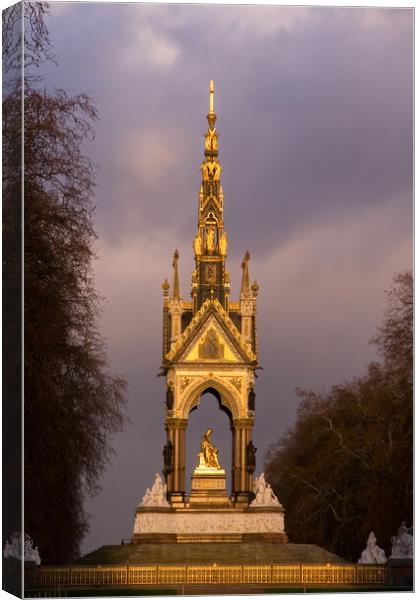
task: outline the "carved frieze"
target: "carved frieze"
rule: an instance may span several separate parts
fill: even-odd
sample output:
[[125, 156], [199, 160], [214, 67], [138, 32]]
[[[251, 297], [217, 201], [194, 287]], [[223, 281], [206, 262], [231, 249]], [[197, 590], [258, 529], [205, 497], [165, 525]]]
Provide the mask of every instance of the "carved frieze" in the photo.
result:
[[196, 489], [225, 489], [225, 479], [214, 479], [210, 480], [206, 479], [195, 478], [192, 485]]
[[193, 533], [199, 534], [203, 533], [284, 533], [284, 518], [281, 510], [270, 512], [247, 512], [239, 513], [227, 512], [205, 513], [192, 511], [179, 513], [175, 512], [171, 513], [163, 512], [137, 512], [133, 534], [158, 533], [174, 533], [178, 534]]

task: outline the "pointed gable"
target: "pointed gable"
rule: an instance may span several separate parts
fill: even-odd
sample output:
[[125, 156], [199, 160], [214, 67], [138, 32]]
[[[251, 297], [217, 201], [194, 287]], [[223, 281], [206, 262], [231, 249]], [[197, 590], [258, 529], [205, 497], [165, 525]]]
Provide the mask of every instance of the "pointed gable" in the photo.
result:
[[208, 299], [194, 317], [180, 338], [165, 357], [166, 361], [171, 362], [175, 361], [180, 362], [254, 362], [256, 358], [249, 345], [242, 338], [238, 330], [220, 303], [217, 299]]

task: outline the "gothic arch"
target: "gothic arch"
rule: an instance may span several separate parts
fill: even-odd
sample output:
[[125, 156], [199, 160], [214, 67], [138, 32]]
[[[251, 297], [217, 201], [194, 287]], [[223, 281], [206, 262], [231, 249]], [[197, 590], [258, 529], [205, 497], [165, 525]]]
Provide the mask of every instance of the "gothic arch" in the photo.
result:
[[207, 391], [216, 391], [219, 395], [218, 399], [222, 410], [225, 409], [229, 416], [231, 421], [241, 417], [241, 400], [240, 393], [232, 386], [229, 383], [220, 381], [220, 379], [212, 377], [203, 379], [192, 387], [191, 390], [187, 390], [185, 397], [182, 400], [180, 408], [181, 418], [188, 419], [190, 412], [198, 406], [201, 396]]

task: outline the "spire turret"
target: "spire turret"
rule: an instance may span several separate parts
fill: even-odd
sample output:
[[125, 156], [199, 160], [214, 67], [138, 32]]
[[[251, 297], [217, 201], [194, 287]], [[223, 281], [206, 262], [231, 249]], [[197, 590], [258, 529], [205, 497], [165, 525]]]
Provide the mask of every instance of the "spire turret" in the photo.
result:
[[[228, 348], [236, 345], [240, 356], [239, 363], [249, 363], [253, 369], [256, 364], [258, 350], [256, 321], [257, 309], [258, 283], [251, 281], [249, 267], [250, 255], [247, 251], [242, 262], [242, 276], [239, 301], [230, 301], [230, 275], [226, 268], [228, 249], [228, 237], [224, 227], [224, 195], [221, 183], [222, 167], [219, 160], [219, 134], [216, 128], [215, 97], [215, 84], [210, 80], [209, 90], [208, 110], [201, 169], [201, 180], [198, 190], [198, 210], [197, 227], [193, 240], [194, 259], [195, 264], [191, 279], [191, 299], [184, 300], [181, 295], [179, 271], [179, 252], [175, 250], [172, 263], [173, 275], [162, 283], [163, 305], [163, 352], [165, 368], [182, 357], [182, 361], [215, 359], [236, 361]], [[211, 328], [218, 328], [219, 343], [224, 350], [219, 351], [207, 345], [208, 337], [206, 331], [202, 330], [201, 337], [194, 349], [185, 353], [194, 335], [202, 328], [210, 327], [209, 319], [213, 321]], [[172, 375], [168, 374], [169, 384], [173, 384]], [[231, 341], [224, 338], [225, 333]], [[248, 389], [248, 383], [243, 389]]]
[[214, 83], [212, 79], [209, 88], [209, 112], [207, 116], [208, 128], [205, 136], [204, 159], [201, 165], [202, 182], [200, 188], [198, 199], [198, 223], [197, 232], [193, 244], [196, 267], [192, 277], [191, 293], [193, 300], [194, 314], [207, 298], [217, 298], [222, 305], [228, 311], [229, 275], [225, 270], [225, 262], [228, 246], [227, 234], [224, 230], [223, 213], [224, 196], [220, 180], [222, 169], [218, 157], [218, 139], [219, 135], [215, 127], [216, 117], [214, 110]]
[[176, 249], [174, 253], [172, 266], [174, 270], [173, 281], [172, 294], [172, 298], [177, 299], [181, 298], [180, 297], [180, 293], [179, 276], [178, 267], [179, 253], [177, 249]]
[[248, 265], [250, 258], [250, 254], [247, 250], [242, 263], [242, 271], [241, 294], [241, 299], [250, 297], [250, 290], [249, 269]]

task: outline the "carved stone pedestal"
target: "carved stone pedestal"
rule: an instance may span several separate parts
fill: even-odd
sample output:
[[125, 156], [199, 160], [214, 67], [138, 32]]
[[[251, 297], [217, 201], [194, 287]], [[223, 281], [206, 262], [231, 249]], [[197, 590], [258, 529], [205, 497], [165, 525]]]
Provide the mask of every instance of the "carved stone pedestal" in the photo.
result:
[[284, 510], [262, 473], [254, 482], [255, 498], [250, 504], [239, 505], [228, 498], [226, 490], [226, 479], [225, 472], [215, 460], [215, 467], [208, 467], [201, 452], [198, 465], [192, 475], [192, 491], [189, 499], [181, 507], [168, 502], [166, 495], [166, 486], [157, 473], [152, 489], [147, 489], [142, 501], [137, 508], [133, 532], [132, 543], [207, 542], [277, 542], [284, 543], [288, 541], [284, 529]]
[[235, 507], [219, 508], [215, 507], [209, 508], [172, 508], [146, 507], [141, 506], [137, 508], [132, 540], [133, 543], [156, 543], [172, 541], [177, 542], [227, 542], [264, 541], [286, 543], [287, 539], [284, 529], [284, 512], [282, 507], [239, 508]]
[[200, 452], [200, 463], [194, 471], [191, 479], [192, 483], [189, 504], [190, 508], [197, 507], [228, 507], [230, 503], [226, 490], [226, 474], [224, 469], [207, 467], [203, 461]]

